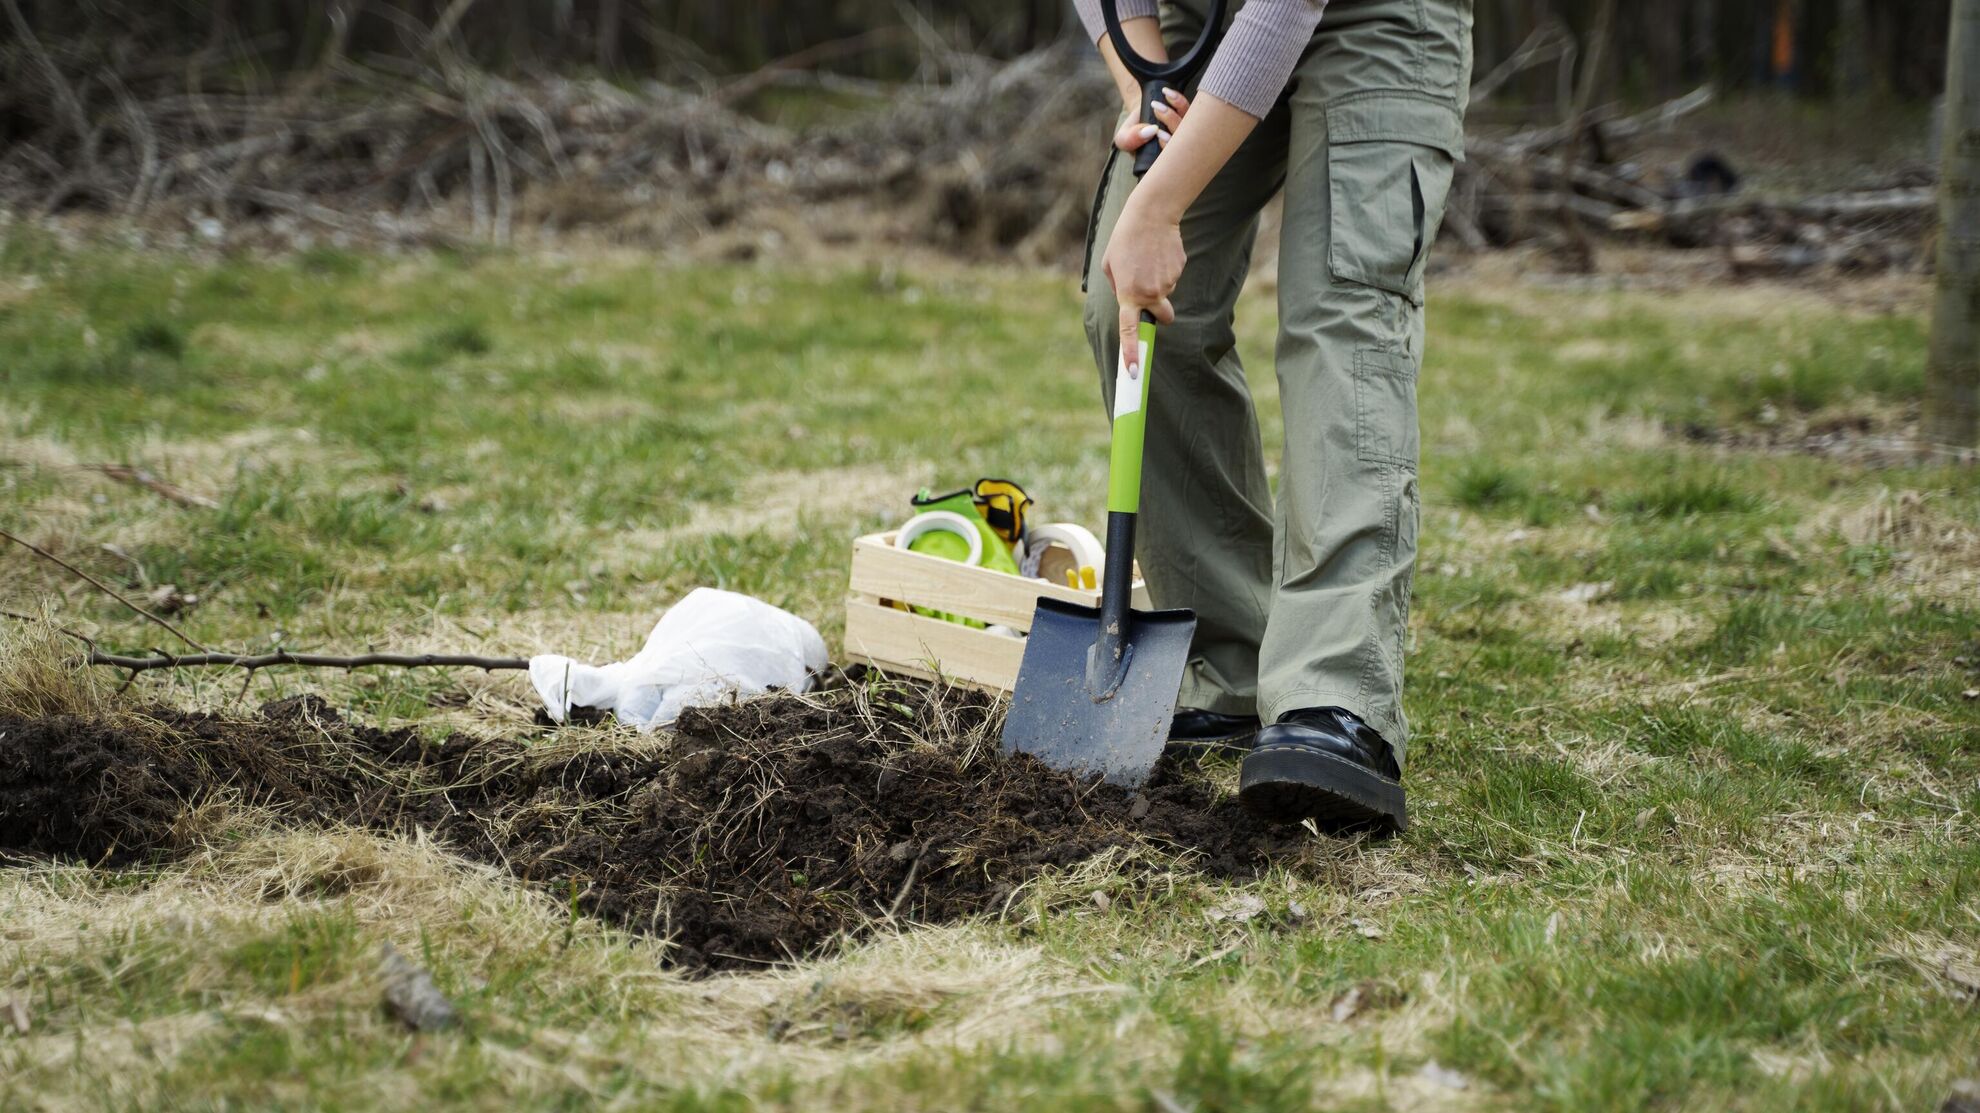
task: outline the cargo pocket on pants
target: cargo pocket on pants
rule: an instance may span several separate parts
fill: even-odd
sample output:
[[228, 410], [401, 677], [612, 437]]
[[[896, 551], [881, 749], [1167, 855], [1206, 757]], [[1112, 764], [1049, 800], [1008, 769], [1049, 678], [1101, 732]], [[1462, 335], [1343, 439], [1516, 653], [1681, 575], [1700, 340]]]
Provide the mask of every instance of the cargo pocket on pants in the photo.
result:
[[1329, 268], [1335, 278], [1387, 290], [1421, 305], [1421, 282], [1425, 262], [1444, 212], [1457, 160], [1464, 154], [1461, 118], [1453, 107], [1434, 98], [1402, 94], [1377, 94], [1354, 98], [1327, 109], [1330, 222]]
[[1396, 465], [1413, 474], [1417, 470], [1420, 441], [1416, 393], [1416, 358], [1403, 353], [1376, 349], [1358, 349], [1354, 360], [1355, 438], [1358, 458], [1365, 463]]

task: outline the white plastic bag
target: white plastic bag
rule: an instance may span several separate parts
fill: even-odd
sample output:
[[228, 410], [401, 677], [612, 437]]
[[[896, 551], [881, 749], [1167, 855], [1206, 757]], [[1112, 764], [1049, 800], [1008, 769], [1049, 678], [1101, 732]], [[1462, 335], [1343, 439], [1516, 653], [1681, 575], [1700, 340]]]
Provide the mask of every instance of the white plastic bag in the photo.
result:
[[686, 707], [716, 703], [733, 694], [756, 695], [774, 687], [803, 692], [809, 688], [813, 674], [826, 668], [828, 652], [819, 633], [803, 619], [747, 595], [698, 587], [663, 615], [639, 653], [630, 659], [598, 667], [549, 653], [530, 658], [529, 676], [554, 721], [563, 722], [573, 706], [611, 711], [619, 720], [645, 731], [672, 723]]

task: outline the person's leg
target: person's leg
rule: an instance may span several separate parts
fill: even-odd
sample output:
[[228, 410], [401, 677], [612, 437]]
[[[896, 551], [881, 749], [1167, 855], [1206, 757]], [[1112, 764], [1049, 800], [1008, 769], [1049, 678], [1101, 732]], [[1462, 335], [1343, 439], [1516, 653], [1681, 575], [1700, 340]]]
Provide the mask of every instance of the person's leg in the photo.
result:
[[[1361, 719], [1388, 744], [1398, 778], [1409, 730], [1402, 706], [1403, 654], [1418, 522], [1416, 385], [1423, 354], [1422, 274], [1462, 144], [1463, 93], [1468, 82], [1470, 4], [1464, 0], [1334, 0], [1289, 89], [1290, 151], [1279, 265], [1280, 330], [1277, 363], [1286, 432], [1277, 508], [1276, 588], [1261, 652], [1260, 715], [1269, 723], [1301, 708], [1337, 708]], [[1394, 789], [1395, 823], [1402, 822], [1400, 786]]]
[[[1282, 108], [1261, 125], [1186, 214], [1181, 229], [1188, 260], [1172, 298], [1177, 321], [1161, 328], [1156, 347], [1145, 442], [1137, 552], [1155, 606], [1192, 608], [1199, 623], [1178, 706], [1230, 715], [1255, 715], [1258, 653], [1271, 589], [1270, 494], [1255, 411], [1235, 346], [1233, 312], [1249, 263], [1260, 211], [1283, 180], [1287, 115]], [[1135, 180], [1130, 156], [1111, 157], [1097, 202], [1085, 276], [1085, 323], [1109, 413], [1118, 354], [1118, 306], [1101, 266], [1109, 236]], [[1164, 28], [1171, 40], [1195, 36], [1196, 16], [1190, 5], [1163, 5]]]

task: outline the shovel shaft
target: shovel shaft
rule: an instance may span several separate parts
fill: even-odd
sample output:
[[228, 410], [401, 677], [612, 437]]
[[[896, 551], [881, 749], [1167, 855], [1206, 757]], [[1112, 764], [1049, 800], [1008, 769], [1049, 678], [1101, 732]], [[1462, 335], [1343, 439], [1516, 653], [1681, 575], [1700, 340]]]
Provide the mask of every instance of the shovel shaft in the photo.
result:
[[1132, 513], [1110, 512], [1106, 531], [1106, 560], [1100, 608], [1100, 623], [1095, 655], [1099, 661], [1116, 668], [1122, 660], [1124, 647], [1130, 637], [1129, 614], [1132, 591], [1133, 552], [1135, 539], [1136, 515]]
[[1089, 661], [1089, 685], [1097, 692], [1111, 692], [1119, 683], [1131, 640], [1130, 620], [1136, 520], [1138, 511], [1146, 410], [1152, 375], [1156, 324], [1145, 311], [1138, 328], [1139, 356], [1136, 375], [1130, 376], [1124, 353], [1116, 379], [1109, 480], [1108, 519], [1098, 635]]
[[1145, 413], [1152, 374], [1156, 326], [1151, 316], [1144, 311], [1138, 330], [1139, 357], [1137, 374], [1130, 376], [1124, 353], [1116, 373], [1109, 478], [1108, 509], [1110, 513], [1138, 513], [1145, 426]]

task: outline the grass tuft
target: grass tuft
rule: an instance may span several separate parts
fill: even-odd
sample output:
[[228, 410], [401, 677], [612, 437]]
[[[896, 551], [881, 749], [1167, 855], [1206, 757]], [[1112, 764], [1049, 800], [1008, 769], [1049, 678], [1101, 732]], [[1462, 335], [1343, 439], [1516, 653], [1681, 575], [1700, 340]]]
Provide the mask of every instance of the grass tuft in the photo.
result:
[[79, 642], [62, 632], [52, 620], [45, 618], [32, 621], [0, 619], [0, 716], [31, 718], [64, 715], [80, 715], [101, 711], [110, 701], [109, 673], [87, 664]]
[[186, 350], [186, 339], [182, 329], [173, 323], [157, 319], [147, 319], [133, 323], [126, 332], [126, 342], [133, 351], [157, 355], [175, 361], [181, 358]]
[[429, 333], [408, 355], [408, 360], [417, 366], [433, 366], [459, 356], [480, 356], [492, 351], [493, 343], [484, 324], [477, 319], [462, 319], [447, 324]]
[[1514, 472], [1494, 464], [1473, 461], [1460, 470], [1453, 483], [1451, 498], [1455, 504], [1469, 509], [1483, 510], [1519, 499], [1526, 495], [1527, 487], [1521, 478]]
[[1623, 498], [1620, 505], [1625, 512], [1651, 517], [1679, 519], [1707, 515], [1751, 512], [1761, 507], [1761, 500], [1751, 492], [1720, 477], [1687, 477], [1667, 480]]

